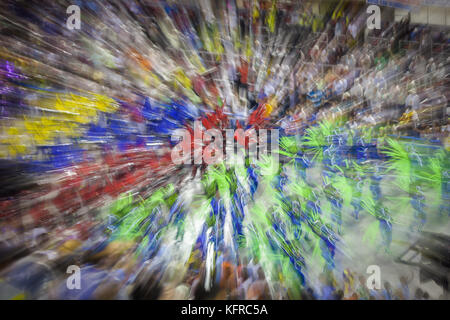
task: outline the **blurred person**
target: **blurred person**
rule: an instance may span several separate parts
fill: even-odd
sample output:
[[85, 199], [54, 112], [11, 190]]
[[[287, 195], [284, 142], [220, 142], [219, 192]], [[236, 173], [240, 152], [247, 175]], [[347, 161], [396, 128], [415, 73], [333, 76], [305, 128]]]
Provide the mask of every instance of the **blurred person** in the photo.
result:
[[405, 104], [406, 107], [416, 111], [420, 108], [420, 99], [416, 92], [416, 90], [415, 88], [411, 88], [409, 91], [409, 95], [406, 97]]
[[249, 300], [261, 300], [268, 299], [269, 297], [269, 290], [267, 282], [266, 282], [264, 273], [262, 268], [260, 266], [258, 269], [258, 276], [257, 280], [252, 283], [249, 287], [246, 295], [246, 299]]
[[144, 272], [138, 276], [134, 285], [131, 291], [130, 297], [134, 300], [155, 300], [159, 298], [162, 292], [161, 286], [159, 282], [158, 275], [157, 273], [153, 273], [147, 274]]
[[421, 288], [417, 288], [414, 295], [414, 300], [422, 300], [423, 298], [423, 290]]
[[391, 300], [393, 299], [393, 295], [392, 288], [390, 283], [386, 281], [383, 286], [384, 286], [384, 290], [383, 288], [382, 291], [381, 296], [386, 300]]
[[408, 279], [407, 277], [403, 276], [401, 276], [400, 279], [400, 287], [402, 294], [402, 295], [405, 300], [409, 300], [410, 298], [410, 293], [409, 284], [412, 280], [412, 278]]
[[366, 280], [364, 276], [359, 276], [358, 281], [359, 281], [358, 284], [356, 288], [356, 292], [361, 300], [367, 300], [370, 298], [371, 294], [366, 284]]
[[238, 299], [247, 299], [246, 296], [248, 289], [252, 283], [253, 282], [249, 274], [246, 266], [243, 266], [238, 282], [238, 286], [236, 290], [237, 291], [236, 295]]
[[336, 289], [334, 285], [333, 281], [329, 275], [325, 273], [322, 273], [319, 277], [319, 279], [321, 283], [321, 294], [320, 299], [325, 300], [333, 300], [336, 296]]

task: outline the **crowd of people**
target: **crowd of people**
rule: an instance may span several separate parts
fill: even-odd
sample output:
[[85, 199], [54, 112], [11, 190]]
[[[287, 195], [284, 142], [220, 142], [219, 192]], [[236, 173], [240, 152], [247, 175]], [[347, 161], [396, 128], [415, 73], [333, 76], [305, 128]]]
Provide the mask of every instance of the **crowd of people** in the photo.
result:
[[[57, 240], [49, 240], [65, 238], [57, 230], [47, 233], [37, 231], [30, 234], [27, 241], [22, 240], [17, 232], [11, 226], [4, 223], [1, 230], [7, 234], [2, 241], [2, 257], [8, 254], [4, 245], [6, 241], [13, 248], [20, 245], [23, 252], [15, 252], [15, 262], [2, 261], [0, 295], [0, 299], [135, 299], [139, 300], [154, 299], [166, 300], [241, 299], [249, 300], [288, 299], [293, 297], [304, 300], [322, 299], [327, 300], [413, 300], [446, 299], [442, 296], [432, 296], [420, 287], [415, 287], [411, 284], [413, 275], [402, 275], [394, 283], [386, 281], [378, 288], [368, 285], [366, 275], [345, 269], [341, 275], [325, 272], [319, 274], [317, 285], [303, 288], [299, 293], [290, 292], [283, 287], [281, 281], [267, 281], [263, 267], [257, 258], [249, 260], [245, 257], [240, 261], [233, 261], [228, 251], [218, 253], [214, 274], [207, 274], [205, 262], [198, 247], [193, 250], [187, 264], [187, 271], [179, 264], [172, 262], [165, 266], [163, 255], [157, 255], [141, 264], [133, 257], [136, 249], [136, 243], [123, 243], [113, 242], [101, 249], [91, 250], [89, 241], [79, 240], [85, 238], [92, 238], [92, 231], [86, 234], [80, 227], [62, 231], [66, 236], [70, 233], [73, 238], [57, 245]], [[70, 265], [80, 265], [80, 290], [73, 290], [67, 285], [69, 275], [66, 269]], [[212, 277], [211, 289], [206, 287], [206, 277]]]

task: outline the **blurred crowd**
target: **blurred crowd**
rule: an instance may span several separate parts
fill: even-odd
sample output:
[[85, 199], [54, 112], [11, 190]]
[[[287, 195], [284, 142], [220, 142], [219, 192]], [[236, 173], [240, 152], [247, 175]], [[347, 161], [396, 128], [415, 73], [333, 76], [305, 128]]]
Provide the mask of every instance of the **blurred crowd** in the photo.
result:
[[[3, 224], [2, 230], [8, 231], [1, 248], [3, 258], [16, 246], [21, 245], [22, 252], [14, 251], [16, 261], [14, 263], [2, 261], [0, 295], [0, 299], [128, 299], [193, 300], [214, 299], [279, 300], [292, 298], [296, 294], [287, 290], [283, 285], [282, 273], [279, 280], [267, 281], [263, 267], [257, 257], [249, 260], [245, 258], [237, 262], [232, 259], [228, 251], [218, 251], [215, 272], [209, 275], [201, 252], [198, 247], [193, 250], [185, 267], [174, 260], [166, 266], [163, 262], [164, 256], [157, 255], [141, 264], [133, 257], [136, 249], [136, 243], [113, 242], [102, 248], [91, 249], [90, 241], [77, 240], [87, 236], [91, 239], [95, 230], [87, 234], [82, 231], [80, 224], [76, 229], [63, 231], [64, 236], [56, 230], [52, 232], [34, 229], [22, 240], [11, 225]], [[412, 285], [413, 275], [401, 275], [394, 284], [386, 280], [377, 288], [375, 282], [372, 290], [367, 281], [368, 276], [346, 269], [342, 274], [336, 276], [329, 272], [320, 273], [317, 284], [302, 289], [297, 299], [308, 300], [322, 299], [327, 300], [414, 300], [445, 299], [444, 295], [431, 297], [427, 291]], [[68, 265], [80, 266], [80, 289], [70, 289], [67, 283], [70, 275], [65, 271]], [[212, 277], [211, 285], [208, 289], [206, 277]], [[61, 238], [70, 239], [69, 233], [74, 238], [61, 243]]]

